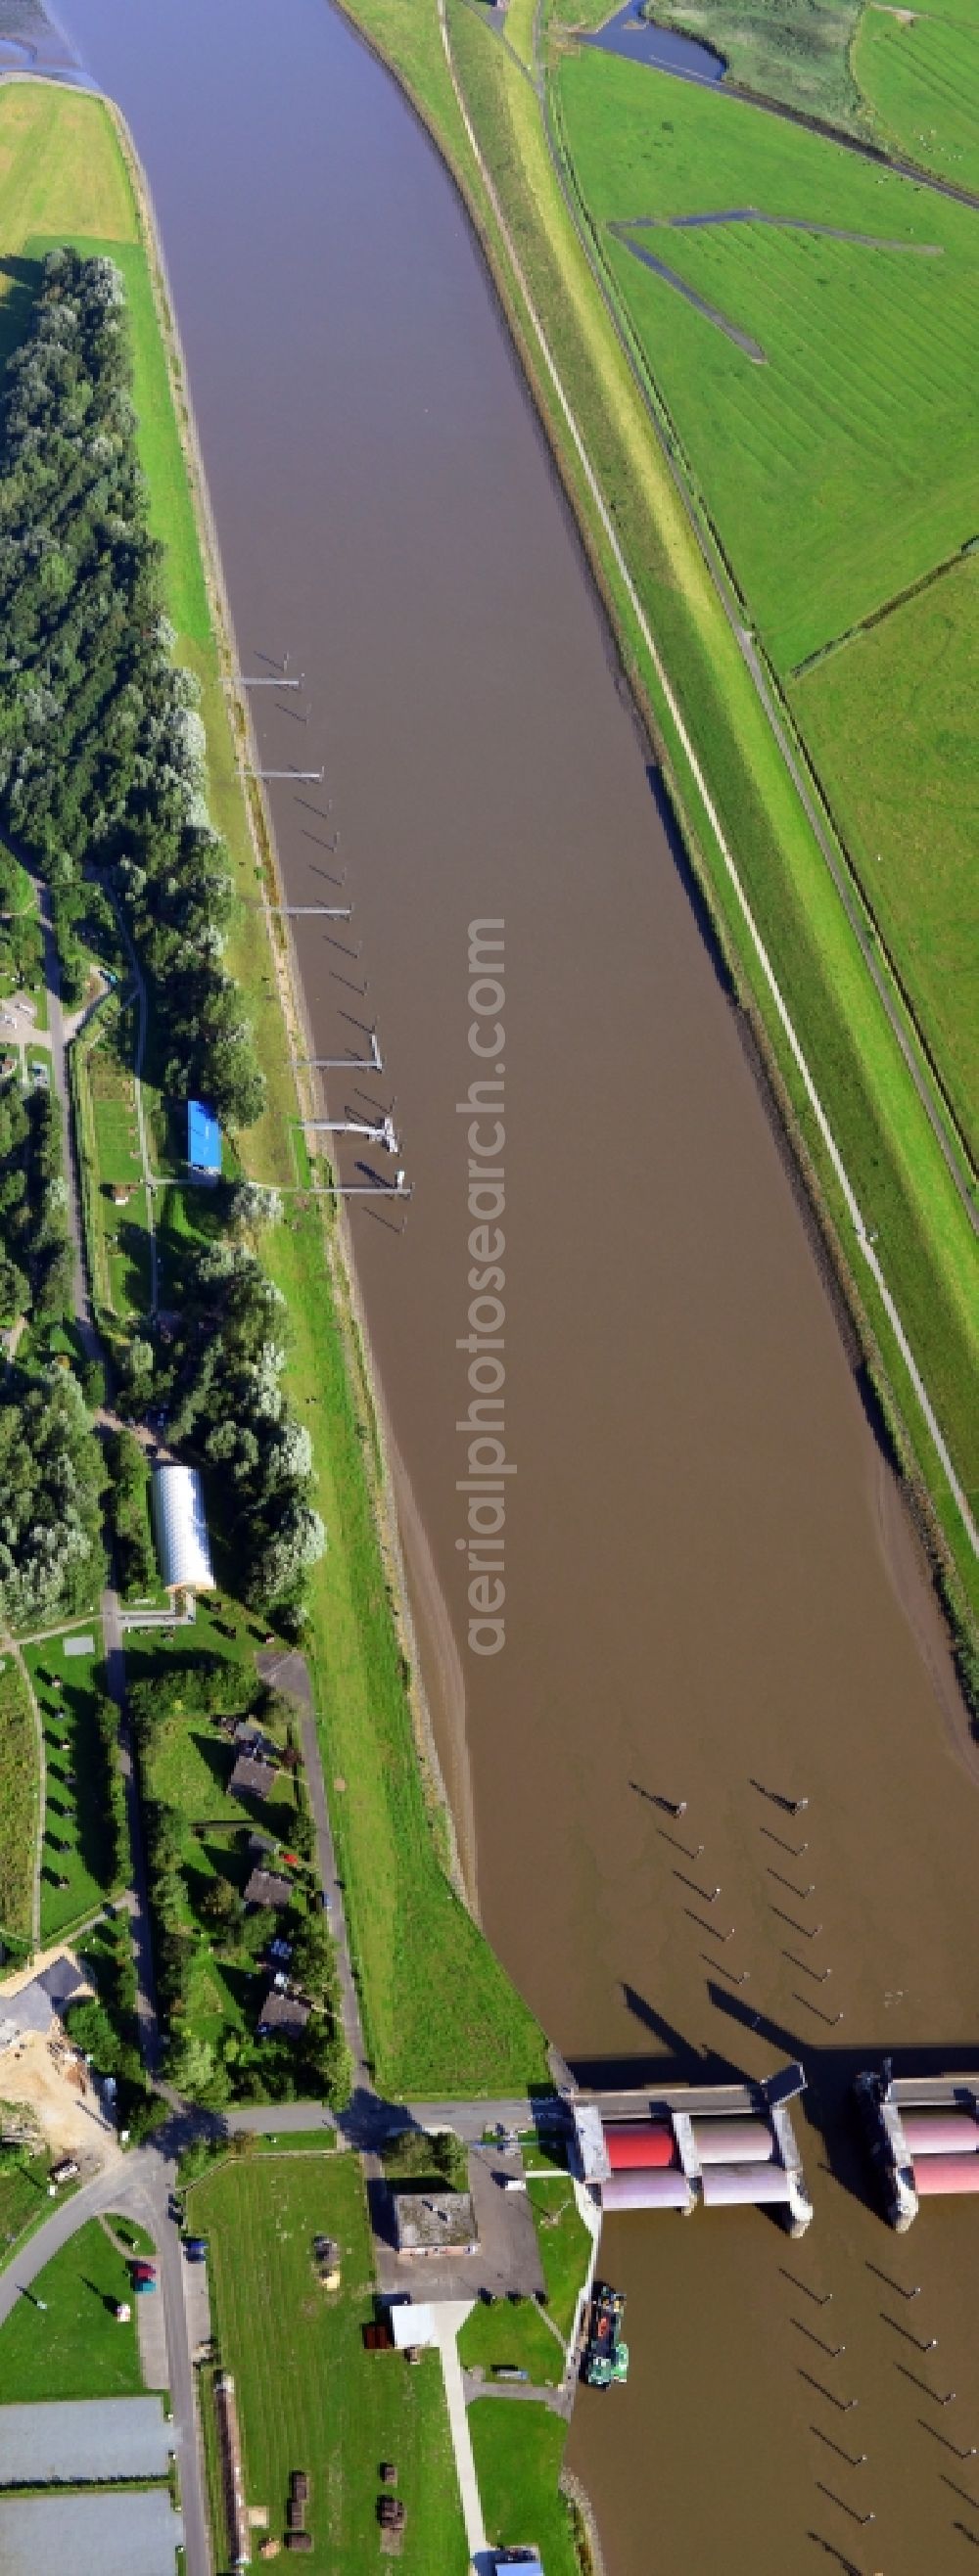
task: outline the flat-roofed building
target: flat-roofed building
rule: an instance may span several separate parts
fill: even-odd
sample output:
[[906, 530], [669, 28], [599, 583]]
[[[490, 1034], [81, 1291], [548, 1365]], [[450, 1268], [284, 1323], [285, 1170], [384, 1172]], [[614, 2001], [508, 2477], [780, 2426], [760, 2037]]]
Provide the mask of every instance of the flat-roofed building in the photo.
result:
[[392, 2196], [398, 2252], [426, 2256], [441, 2253], [477, 2253], [478, 2235], [473, 2200], [469, 2192], [435, 2191], [395, 2191]]
[[215, 1113], [204, 1103], [192, 1099], [187, 1105], [187, 1157], [190, 1170], [200, 1177], [215, 1179], [220, 1176], [222, 1165], [222, 1153], [220, 1129]]

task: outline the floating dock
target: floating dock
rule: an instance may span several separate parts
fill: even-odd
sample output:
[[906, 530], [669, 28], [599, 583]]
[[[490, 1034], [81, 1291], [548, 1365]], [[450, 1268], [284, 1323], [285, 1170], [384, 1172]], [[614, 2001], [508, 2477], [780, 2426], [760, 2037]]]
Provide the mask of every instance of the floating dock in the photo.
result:
[[804, 2235], [813, 2215], [788, 2105], [805, 2089], [804, 2068], [795, 2063], [761, 2084], [674, 2087], [626, 2094], [581, 2094], [570, 2102], [580, 2176], [594, 2190], [604, 2212], [669, 2208], [690, 2216], [697, 2207], [779, 2206], [791, 2235]]
[[917, 2216], [921, 2198], [979, 2193], [979, 2074], [894, 2077], [888, 2060], [881, 2071], [866, 2070], [858, 2074], [853, 2085], [856, 2105], [882, 2195], [887, 2220], [897, 2232], [906, 2232]]

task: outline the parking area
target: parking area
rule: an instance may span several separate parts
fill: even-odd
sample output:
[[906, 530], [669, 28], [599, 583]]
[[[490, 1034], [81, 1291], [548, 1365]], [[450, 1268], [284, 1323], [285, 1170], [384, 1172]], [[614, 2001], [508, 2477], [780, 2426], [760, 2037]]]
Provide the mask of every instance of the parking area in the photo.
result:
[[473, 2300], [484, 2290], [496, 2298], [512, 2295], [535, 2299], [545, 2286], [532, 2210], [525, 2186], [520, 2150], [485, 2146], [469, 2151], [469, 2186], [475, 2215], [478, 2244], [476, 2253], [399, 2254], [392, 2240], [391, 2196], [387, 2184], [379, 2179], [368, 2180], [368, 2194], [374, 2231], [377, 2278], [381, 2292], [403, 2294], [407, 2290], [419, 2301]]

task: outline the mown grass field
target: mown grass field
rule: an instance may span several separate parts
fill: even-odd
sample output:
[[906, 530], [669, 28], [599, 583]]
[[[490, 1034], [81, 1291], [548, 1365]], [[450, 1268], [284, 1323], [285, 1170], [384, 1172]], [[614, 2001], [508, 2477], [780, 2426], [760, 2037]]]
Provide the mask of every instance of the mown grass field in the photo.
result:
[[0, 2269], [9, 2261], [15, 2248], [29, 2230], [51, 2214], [47, 2188], [51, 2159], [47, 2151], [42, 2151], [22, 2167], [8, 2167], [5, 2160], [0, 2160]]
[[979, 558], [971, 557], [906, 604], [809, 671], [790, 691], [791, 701], [889, 945], [900, 958], [924, 1025], [931, 1033], [961, 1125], [979, 1147], [979, 908], [975, 864], [976, 768], [975, 708], [979, 681]]
[[[399, 2474], [391, 2491], [404, 2499], [408, 2514], [400, 2564], [408, 2576], [464, 2576], [467, 2554], [439, 2358], [429, 2351], [410, 2369], [398, 2355], [368, 2353], [361, 2332], [373, 2316], [372, 2258], [361, 2169], [353, 2154], [232, 2157], [192, 2186], [189, 2197], [190, 2224], [208, 2236], [213, 2310], [222, 2363], [235, 2376], [248, 2502], [268, 2505], [272, 2535], [283, 2535], [291, 2469], [304, 2468], [312, 2481], [306, 2521], [315, 2545], [306, 2562], [313, 2576], [373, 2576], [379, 2562], [378, 2502], [380, 2461], [393, 2460]], [[316, 2281], [311, 2247], [316, 2234], [332, 2235], [339, 2242], [342, 2285], [337, 2294], [325, 2294]]]
[[[34, 2279], [30, 2296], [23, 2296], [0, 2329], [0, 2403], [76, 2399], [141, 2394], [135, 2313], [128, 2266], [97, 2219], [87, 2221]], [[113, 2313], [115, 2301], [130, 2299], [134, 2311], [129, 2323], [119, 2323]]]
[[[979, 526], [975, 447], [979, 418], [979, 229], [973, 215], [752, 108], [584, 49], [561, 62], [558, 77], [567, 142], [610, 266], [775, 665], [784, 674], [962, 547]], [[766, 352], [760, 365], [607, 232], [610, 223], [749, 208], [771, 217], [822, 224], [904, 246], [893, 250], [753, 222], [678, 230], [670, 224], [634, 236]]]
[[569, 2507], [557, 2489], [566, 2438], [566, 2425], [538, 2404], [512, 2404], [497, 2397], [477, 2399], [468, 2411], [470, 2429], [488, 2539], [498, 2546], [537, 2545], [547, 2576], [580, 2576], [580, 2563], [574, 2541]]
[[22, 1674], [10, 1651], [0, 1658], [0, 1930], [29, 1941], [32, 1925], [32, 1899], [39, 1798], [39, 1772], [36, 1728]]
[[887, 147], [969, 190], [979, 190], [979, 24], [974, 11], [954, 14], [943, 6], [907, 18], [871, 2], [860, 15], [852, 56], [854, 72], [862, 96], [872, 114], [876, 136]]
[[101, 1634], [94, 1630], [96, 1650], [91, 1655], [66, 1657], [61, 1636], [24, 1650], [44, 1728], [46, 1791], [41, 1883], [41, 1944], [56, 1941], [66, 1926], [95, 1911], [113, 1891], [111, 1830], [107, 1811], [103, 1754], [96, 1721], [96, 1699], [100, 1682]]

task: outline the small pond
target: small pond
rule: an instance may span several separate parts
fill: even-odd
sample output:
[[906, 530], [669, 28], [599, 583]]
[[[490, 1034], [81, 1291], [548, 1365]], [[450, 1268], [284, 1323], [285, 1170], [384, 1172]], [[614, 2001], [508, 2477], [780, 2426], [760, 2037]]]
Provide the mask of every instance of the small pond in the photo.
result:
[[690, 37], [657, 26], [639, 14], [635, 0], [626, 0], [626, 4], [593, 36], [585, 40], [602, 49], [631, 58], [681, 77], [717, 84], [723, 79], [726, 68], [724, 58], [704, 44]]

